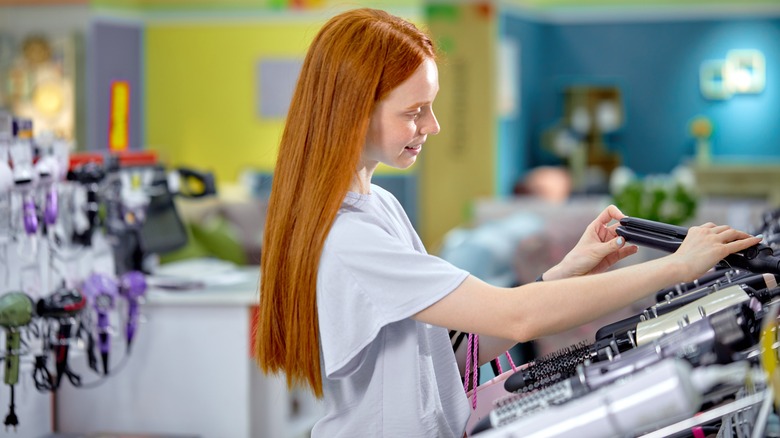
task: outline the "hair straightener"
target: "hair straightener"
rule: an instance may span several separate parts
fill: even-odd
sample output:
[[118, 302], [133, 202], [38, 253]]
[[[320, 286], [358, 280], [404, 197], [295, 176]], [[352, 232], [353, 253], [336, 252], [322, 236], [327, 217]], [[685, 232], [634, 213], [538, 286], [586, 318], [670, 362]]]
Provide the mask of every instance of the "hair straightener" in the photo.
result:
[[[668, 252], [675, 252], [687, 235], [688, 229], [684, 227], [633, 217], [626, 217], [620, 220], [620, 224], [616, 229], [616, 233], [625, 238], [627, 242]], [[758, 244], [744, 250], [731, 254], [723, 259], [720, 263], [732, 267], [742, 268], [755, 273], [767, 273], [780, 274], [780, 257], [774, 255], [771, 247], [763, 244]]]

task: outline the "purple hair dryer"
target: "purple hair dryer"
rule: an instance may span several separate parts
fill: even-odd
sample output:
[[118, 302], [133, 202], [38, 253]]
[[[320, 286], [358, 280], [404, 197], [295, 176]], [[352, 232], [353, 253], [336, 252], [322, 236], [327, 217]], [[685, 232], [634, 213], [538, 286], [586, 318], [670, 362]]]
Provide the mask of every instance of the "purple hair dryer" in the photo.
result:
[[109, 312], [114, 308], [116, 297], [119, 291], [117, 281], [106, 274], [94, 273], [87, 278], [82, 285], [82, 289], [84, 293], [90, 300], [97, 314], [98, 343], [102, 361], [104, 374], [107, 375], [109, 372], [110, 329]]
[[32, 195], [25, 195], [23, 202], [23, 214], [24, 226], [25, 230], [28, 235], [33, 235], [37, 232], [38, 228], [38, 219], [37, 215], [36, 206]]
[[147, 285], [144, 274], [138, 271], [131, 271], [121, 275], [119, 293], [128, 300], [128, 318], [126, 326], [126, 334], [127, 350], [129, 353], [137, 326], [139, 312], [139, 301], [145, 294], [147, 289]]

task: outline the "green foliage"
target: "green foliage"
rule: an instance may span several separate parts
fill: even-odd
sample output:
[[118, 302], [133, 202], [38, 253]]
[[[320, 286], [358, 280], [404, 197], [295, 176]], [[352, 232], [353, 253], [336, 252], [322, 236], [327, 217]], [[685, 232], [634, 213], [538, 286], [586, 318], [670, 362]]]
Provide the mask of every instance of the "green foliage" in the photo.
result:
[[627, 184], [617, 193], [613, 195], [613, 202], [625, 215], [677, 225], [680, 225], [694, 216], [697, 206], [697, 200], [694, 193], [680, 183], [661, 184], [644, 180], [633, 180]]

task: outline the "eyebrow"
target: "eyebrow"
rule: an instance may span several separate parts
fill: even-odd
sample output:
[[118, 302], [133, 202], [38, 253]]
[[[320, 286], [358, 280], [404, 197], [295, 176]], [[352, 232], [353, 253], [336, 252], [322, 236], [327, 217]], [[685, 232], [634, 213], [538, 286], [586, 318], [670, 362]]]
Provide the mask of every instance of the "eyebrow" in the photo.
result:
[[411, 105], [406, 108], [406, 110], [412, 110], [416, 109], [420, 107], [426, 106], [431, 104], [431, 102], [427, 101], [425, 102], [419, 102]]

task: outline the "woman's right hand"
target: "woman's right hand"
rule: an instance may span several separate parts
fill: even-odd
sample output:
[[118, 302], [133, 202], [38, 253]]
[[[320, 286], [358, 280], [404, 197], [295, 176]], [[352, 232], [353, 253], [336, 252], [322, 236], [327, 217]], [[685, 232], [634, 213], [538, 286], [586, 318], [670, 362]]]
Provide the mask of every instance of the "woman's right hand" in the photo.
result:
[[721, 260], [730, 254], [750, 247], [757, 244], [761, 241], [761, 237], [755, 237], [742, 231], [736, 230], [727, 225], [717, 226], [711, 222], [698, 226], [690, 227], [686, 237], [674, 255], [676, 263], [681, 263], [686, 267], [682, 281], [691, 281], [703, 275]]

